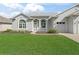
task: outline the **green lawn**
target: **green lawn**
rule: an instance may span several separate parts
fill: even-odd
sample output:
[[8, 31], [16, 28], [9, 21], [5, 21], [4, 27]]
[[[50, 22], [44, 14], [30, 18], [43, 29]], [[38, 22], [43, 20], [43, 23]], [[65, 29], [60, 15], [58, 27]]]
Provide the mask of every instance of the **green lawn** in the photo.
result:
[[17, 55], [15, 54], [23, 55], [27, 54], [32, 55], [30, 54], [36, 55], [40, 55], [41, 54], [45, 55], [60, 54], [60, 55], [63, 54], [79, 54], [79, 43], [77, 43], [68, 38], [65, 37], [60, 35], [33, 35], [29, 34], [17, 33], [1, 33], [0, 36], [0, 54], [4, 54], [3, 55], [5, 54], [10, 55], [8, 54], [13, 55]]

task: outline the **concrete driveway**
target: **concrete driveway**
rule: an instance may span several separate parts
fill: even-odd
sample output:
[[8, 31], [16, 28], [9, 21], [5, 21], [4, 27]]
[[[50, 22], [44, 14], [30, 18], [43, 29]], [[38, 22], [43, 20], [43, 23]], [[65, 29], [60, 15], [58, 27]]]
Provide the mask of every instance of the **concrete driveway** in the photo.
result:
[[75, 34], [65, 33], [58, 33], [65, 36], [79, 43], [79, 34]]

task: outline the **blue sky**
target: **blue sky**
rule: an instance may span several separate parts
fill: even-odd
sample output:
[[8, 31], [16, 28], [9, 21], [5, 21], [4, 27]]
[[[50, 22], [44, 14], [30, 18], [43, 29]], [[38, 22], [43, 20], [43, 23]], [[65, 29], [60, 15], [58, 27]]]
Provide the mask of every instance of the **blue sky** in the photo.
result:
[[37, 4], [31, 3], [4, 3], [0, 4], [0, 15], [7, 17], [12, 17], [22, 12], [24, 13], [37, 12], [62, 12], [67, 9], [73, 6], [75, 4], [69, 3], [35, 3]]

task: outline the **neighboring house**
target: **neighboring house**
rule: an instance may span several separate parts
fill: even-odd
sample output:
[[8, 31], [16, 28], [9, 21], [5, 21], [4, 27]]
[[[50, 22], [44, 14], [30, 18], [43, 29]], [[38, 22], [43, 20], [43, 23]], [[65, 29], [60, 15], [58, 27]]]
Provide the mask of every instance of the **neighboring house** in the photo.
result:
[[12, 29], [12, 26], [11, 28], [12, 24], [12, 21], [10, 19], [0, 16], [0, 31], [4, 31], [8, 29]]
[[[11, 20], [7, 21], [6, 20], [4, 25], [4, 23], [2, 23], [3, 25], [1, 26], [7, 25], [9, 25], [7, 26], [9, 27], [5, 26], [6, 28], [7, 30], [7, 28], [10, 29], [14, 30], [15, 31], [20, 31], [18, 30], [22, 31], [26, 31], [24, 30], [35, 32], [46, 32], [50, 29], [55, 29], [59, 32], [66, 33], [70, 33], [79, 34], [79, 4], [76, 5], [69, 9], [59, 14], [55, 14], [49, 15], [42, 14], [38, 15], [39, 14], [33, 15], [29, 15], [31, 16], [23, 14], [22, 13], [12, 18], [12, 22], [11, 24], [9, 21]], [[3, 20], [2, 18], [1, 23]], [[9, 22], [8, 24], [7, 22], [8, 22]], [[4, 31], [4, 28], [3, 29]]]

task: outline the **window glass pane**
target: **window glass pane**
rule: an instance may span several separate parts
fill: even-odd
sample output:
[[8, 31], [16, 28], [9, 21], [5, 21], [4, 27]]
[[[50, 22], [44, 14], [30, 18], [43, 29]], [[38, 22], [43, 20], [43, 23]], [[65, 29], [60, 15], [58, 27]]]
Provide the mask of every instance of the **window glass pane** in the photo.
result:
[[37, 27], [39, 27], [39, 20], [35, 19], [34, 21], [34, 25], [35, 29]]
[[46, 28], [46, 21], [45, 20], [41, 20], [41, 26], [42, 28]]
[[19, 24], [19, 28], [22, 28], [22, 24]]
[[20, 20], [19, 23], [19, 28], [26, 28], [26, 24], [25, 20]]
[[65, 22], [57, 22], [57, 24], [65, 24]]

